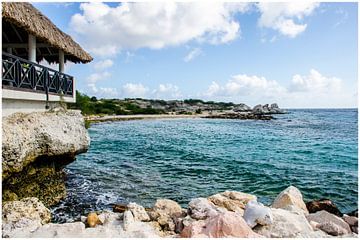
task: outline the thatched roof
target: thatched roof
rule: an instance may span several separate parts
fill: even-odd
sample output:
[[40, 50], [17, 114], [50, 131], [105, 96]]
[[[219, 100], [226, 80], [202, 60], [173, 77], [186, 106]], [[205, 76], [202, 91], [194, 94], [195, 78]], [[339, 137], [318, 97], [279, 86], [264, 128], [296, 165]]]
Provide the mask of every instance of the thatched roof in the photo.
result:
[[[80, 62], [85, 63], [92, 61], [93, 59], [86, 51], [81, 48], [79, 44], [74, 41], [70, 36], [63, 32], [58, 28], [45, 16], [38, 10], [29, 3], [23, 2], [2, 2], [2, 14], [3, 26], [4, 23], [16, 26], [16, 28], [36, 36], [38, 42], [50, 45], [52, 50], [47, 49], [51, 53], [43, 54], [42, 58], [44, 58], [49, 62], [58, 62], [56, 55], [57, 51], [53, 50], [59, 49], [63, 50], [65, 54], [65, 60], [69, 60], [76, 63]], [[23, 36], [26, 41], [27, 43], [27, 36]]]

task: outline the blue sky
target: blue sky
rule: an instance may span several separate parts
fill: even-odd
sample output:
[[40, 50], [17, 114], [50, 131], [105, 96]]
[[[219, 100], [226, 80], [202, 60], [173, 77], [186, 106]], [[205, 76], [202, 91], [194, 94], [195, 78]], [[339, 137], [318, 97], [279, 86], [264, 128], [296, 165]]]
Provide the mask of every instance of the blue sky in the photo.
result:
[[33, 3], [36, 7], [53, 21], [60, 29], [69, 34], [95, 58], [91, 64], [67, 64], [67, 72], [76, 77], [78, 90], [92, 96], [112, 98], [136, 97], [170, 99], [200, 98], [207, 100], [242, 102], [252, 106], [259, 104], [277, 102], [282, 107], [357, 107], [357, 52], [357, 3], [290, 3], [230, 4], [218, 3], [202, 5], [198, 3], [150, 3], [146, 4], [134, 3]]

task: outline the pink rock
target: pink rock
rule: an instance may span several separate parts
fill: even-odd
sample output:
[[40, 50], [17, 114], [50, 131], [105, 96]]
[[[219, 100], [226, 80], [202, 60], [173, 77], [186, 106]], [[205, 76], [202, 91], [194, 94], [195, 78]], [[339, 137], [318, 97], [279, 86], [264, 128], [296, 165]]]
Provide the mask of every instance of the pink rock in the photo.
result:
[[208, 220], [197, 221], [184, 228], [181, 233], [181, 237], [193, 238], [195, 237], [199, 238], [200, 237], [204, 238], [205, 237], [220, 238], [229, 237], [246, 238], [251, 237], [253, 238], [262, 236], [252, 231], [252, 230], [246, 223], [240, 214], [235, 212], [224, 212], [226, 213], [221, 213], [216, 216], [206, 219]]

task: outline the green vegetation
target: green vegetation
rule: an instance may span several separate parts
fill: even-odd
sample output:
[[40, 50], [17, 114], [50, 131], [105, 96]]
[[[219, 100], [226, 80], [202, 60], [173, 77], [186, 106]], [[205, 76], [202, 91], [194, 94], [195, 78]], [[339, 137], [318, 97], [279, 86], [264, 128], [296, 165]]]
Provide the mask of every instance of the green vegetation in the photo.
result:
[[76, 92], [76, 103], [72, 104], [68, 104], [68, 108], [73, 109], [77, 109], [81, 110], [82, 114], [87, 115], [99, 114], [110, 115], [120, 115], [143, 114], [161, 114], [166, 112], [160, 109], [156, 109], [149, 107], [142, 108], [136, 104], [132, 103], [129, 99], [123, 101], [115, 99], [101, 99], [99, 100], [95, 97], [90, 97], [77, 91]]

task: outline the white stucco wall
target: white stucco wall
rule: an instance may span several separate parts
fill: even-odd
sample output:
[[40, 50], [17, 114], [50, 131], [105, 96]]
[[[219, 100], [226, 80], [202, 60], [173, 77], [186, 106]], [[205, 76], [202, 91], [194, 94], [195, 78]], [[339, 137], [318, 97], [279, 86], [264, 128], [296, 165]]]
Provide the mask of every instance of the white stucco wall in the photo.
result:
[[[6, 89], [2, 89], [2, 116], [7, 116], [13, 113], [18, 112], [23, 112], [25, 113], [41, 111], [46, 111], [46, 94], [30, 92], [12, 90]], [[54, 95], [49, 95], [49, 100], [48, 104], [50, 108], [54, 107], [59, 106], [60, 102], [61, 101], [68, 103], [72, 103], [76, 102], [76, 99], [71, 97], [63, 97], [61, 100], [60, 96]]]

